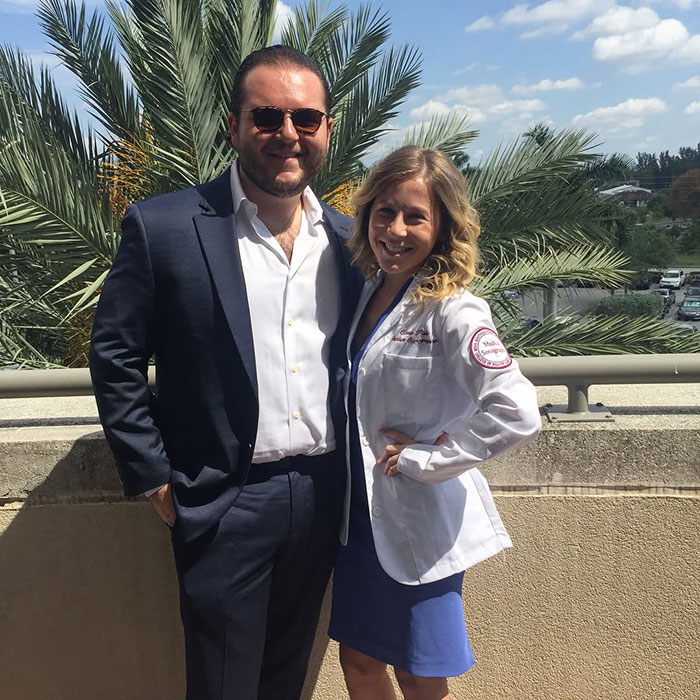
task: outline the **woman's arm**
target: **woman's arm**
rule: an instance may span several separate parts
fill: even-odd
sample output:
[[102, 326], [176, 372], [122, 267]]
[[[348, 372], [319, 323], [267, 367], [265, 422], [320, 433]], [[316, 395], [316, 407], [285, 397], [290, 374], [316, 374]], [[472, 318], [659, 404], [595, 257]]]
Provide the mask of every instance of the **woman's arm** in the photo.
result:
[[461, 392], [478, 406], [476, 412], [471, 416], [453, 421], [447, 428], [450, 434], [446, 442], [440, 445], [412, 444], [404, 445], [397, 455], [396, 466], [399, 472], [420, 481], [437, 482], [452, 478], [481, 463], [533, 440], [542, 428], [534, 386], [521, 374], [516, 362], [511, 360], [496, 333], [487, 303], [467, 293], [441, 301], [434, 331], [442, 344], [447, 367], [444, 392]]

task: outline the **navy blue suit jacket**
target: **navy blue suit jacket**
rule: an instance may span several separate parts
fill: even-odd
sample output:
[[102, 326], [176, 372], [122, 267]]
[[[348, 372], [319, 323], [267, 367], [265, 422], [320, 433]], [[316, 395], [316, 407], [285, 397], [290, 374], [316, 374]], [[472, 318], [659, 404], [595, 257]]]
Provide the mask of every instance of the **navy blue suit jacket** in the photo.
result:
[[[106, 438], [116, 458], [125, 494], [132, 497], [170, 481], [177, 513], [176, 529], [184, 540], [192, 540], [212, 527], [233, 503], [247, 477], [255, 443], [258, 418], [257, 380], [248, 302], [236, 237], [229, 170], [217, 179], [190, 189], [160, 196], [129, 206], [123, 221], [121, 242], [110, 273], [103, 286], [93, 325], [90, 364], [95, 394]], [[340, 378], [346, 369], [345, 346], [348, 329], [362, 282], [356, 270], [350, 266], [345, 245], [352, 221], [324, 204], [324, 226], [335, 253], [343, 303], [338, 328], [332, 340], [329, 365], [331, 410], [340, 454], [344, 454], [345, 419]], [[147, 387], [147, 370], [150, 357], [155, 356], [157, 387], [155, 395]]]

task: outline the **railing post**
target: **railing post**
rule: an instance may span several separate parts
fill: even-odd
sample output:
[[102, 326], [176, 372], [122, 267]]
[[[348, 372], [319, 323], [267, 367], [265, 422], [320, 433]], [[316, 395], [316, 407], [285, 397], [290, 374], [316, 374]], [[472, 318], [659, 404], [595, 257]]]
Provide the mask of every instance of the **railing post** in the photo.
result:
[[566, 384], [568, 395], [568, 406], [547, 404], [544, 408], [545, 415], [553, 422], [610, 422], [615, 420], [612, 414], [601, 402], [591, 406], [589, 403], [588, 392], [590, 384], [575, 378], [578, 382]]
[[587, 413], [589, 410], [588, 394], [589, 384], [574, 384], [572, 385], [567, 385], [568, 397], [568, 402], [567, 413]]

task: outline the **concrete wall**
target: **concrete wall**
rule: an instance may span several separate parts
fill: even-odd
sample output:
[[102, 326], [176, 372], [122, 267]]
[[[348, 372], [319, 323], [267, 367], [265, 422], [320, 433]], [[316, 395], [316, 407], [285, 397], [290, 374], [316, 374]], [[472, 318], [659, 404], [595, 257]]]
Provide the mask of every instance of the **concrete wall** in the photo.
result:
[[[700, 402], [696, 385], [601, 391], [593, 398], [605, 401], [618, 417], [615, 424], [547, 426], [537, 443], [484, 467], [515, 548], [466, 572], [463, 607], [478, 664], [463, 677], [450, 682], [453, 698], [526, 700], [698, 698], [700, 656]], [[78, 399], [67, 402], [0, 400], [0, 697], [4, 700], [168, 700], [182, 697], [182, 646], [175, 576], [170, 554], [168, 533], [145, 502], [122, 500], [106, 447], [94, 419], [92, 404]], [[316, 700], [347, 697], [336, 660], [337, 648], [326, 640], [323, 623], [318, 633], [307, 693]], [[549, 391], [541, 393], [542, 402], [563, 399]]]

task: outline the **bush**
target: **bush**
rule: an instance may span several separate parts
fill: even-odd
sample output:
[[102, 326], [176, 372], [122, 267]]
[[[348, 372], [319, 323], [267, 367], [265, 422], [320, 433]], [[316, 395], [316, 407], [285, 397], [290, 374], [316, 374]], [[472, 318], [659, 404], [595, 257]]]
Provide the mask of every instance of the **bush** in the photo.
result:
[[635, 294], [613, 295], [605, 297], [596, 304], [593, 309], [593, 313], [597, 315], [608, 316], [625, 316], [632, 318], [646, 316], [657, 318], [661, 315], [663, 308], [663, 298], [654, 292], [653, 294]]

